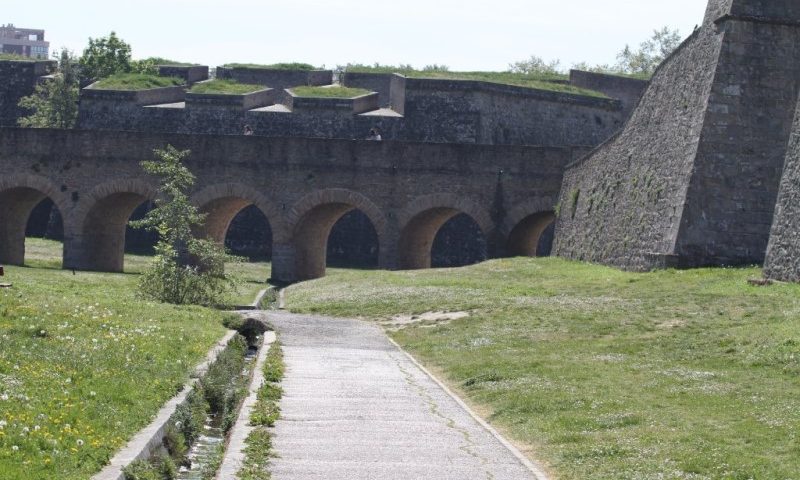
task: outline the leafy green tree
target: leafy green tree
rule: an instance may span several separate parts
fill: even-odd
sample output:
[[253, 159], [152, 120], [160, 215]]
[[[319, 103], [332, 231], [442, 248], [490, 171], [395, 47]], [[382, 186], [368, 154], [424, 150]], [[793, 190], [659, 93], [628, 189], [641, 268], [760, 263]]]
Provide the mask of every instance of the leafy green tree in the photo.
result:
[[132, 227], [159, 232], [154, 262], [142, 275], [139, 285], [139, 292], [143, 297], [167, 303], [180, 304], [217, 305], [222, 303], [228, 293], [236, 287], [237, 280], [224, 272], [224, 263], [234, 258], [225, 253], [223, 248], [214, 242], [196, 238], [193, 232], [203, 225], [204, 216], [190, 203], [188, 193], [194, 185], [195, 177], [183, 163], [190, 151], [180, 151], [169, 145], [164, 149], [153, 150], [156, 160], [141, 162], [142, 168], [148, 173], [160, 179], [159, 197], [155, 203], [156, 207], [142, 220], [130, 222]]
[[555, 75], [561, 73], [561, 64], [560, 60], [552, 60], [548, 62], [537, 56], [533, 55], [528, 59], [509, 64], [509, 71], [513, 73], [518, 73], [532, 75], [532, 74]]
[[659, 30], [655, 30], [651, 38], [641, 43], [638, 49], [633, 49], [628, 45], [618, 54], [617, 58], [618, 62], [616, 66], [616, 70], [622, 73], [648, 75], [652, 75], [657, 67], [680, 45], [682, 38], [678, 30], [672, 30], [666, 26]]
[[57, 128], [64, 129], [73, 128], [77, 119], [78, 111], [79, 83], [75, 69], [76, 60], [72, 52], [64, 48], [58, 57], [59, 63], [58, 71], [50, 78], [37, 85], [32, 95], [22, 98], [19, 102], [20, 107], [28, 110], [30, 114], [17, 120], [21, 127], [41, 128]]
[[81, 74], [82, 79], [86, 81], [92, 81], [107, 77], [117, 73], [128, 73], [131, 69], [131, 49], [130, 45], [120, 38], [113, 31], [106, 37], [102, 37], [97, 39], [89, 38], [89, 43], [80, 60]]

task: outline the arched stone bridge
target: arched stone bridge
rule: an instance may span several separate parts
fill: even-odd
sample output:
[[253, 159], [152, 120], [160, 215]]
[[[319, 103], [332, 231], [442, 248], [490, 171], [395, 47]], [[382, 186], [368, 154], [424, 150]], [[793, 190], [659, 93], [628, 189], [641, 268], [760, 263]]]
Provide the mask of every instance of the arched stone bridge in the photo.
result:
[[490, 256], [534, 255], [540, 233], [551, 223], [565, 165], [587, 151], [577, 148], [406, 143], [292, 138], [159, 134], [105, 131], [66, 131], [27, 129], [0, 129], [0, 264], [23, 264], [24, 258], [25, 229], [32, 209], [44, 199], [51, 198], [64, 219], [64, 267], [82, 270], [122, 271], [126, 223], [136, 207], [157, 195], [157, 182], [142, 172], [140, 161], [153, 158], [152, 150], [170, 145], [193, 152], [186, 162], [198, 179], [191, 201], [208, 214], [205, 234], [221, 243], [234, 216], [247, 206], [255, 205], [266, 215], [273, 233], [273, 279], [286, 282], [316, 278], [325, 274], [327, 238], [333, 225], [348, 211], [359, 208], [371, 221], [379, 240], [379, 267], [389, 269], [429, 268], [432, 243], [439, 228], [453, 216], [465, 212], [478, 224], [488, 240]]

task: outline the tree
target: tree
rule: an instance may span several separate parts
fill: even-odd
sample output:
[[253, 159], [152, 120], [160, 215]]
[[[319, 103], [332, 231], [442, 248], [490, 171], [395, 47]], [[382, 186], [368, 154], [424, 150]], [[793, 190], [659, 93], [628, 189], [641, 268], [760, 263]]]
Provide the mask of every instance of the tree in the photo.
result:
[[142, 220], [130, 222], [131, 226], [158, 232], [160, 237], [156, 247], [156, 254], [153, 264], [142, 274], [139, 284], [139, 292], [143, 297], [167, 303], [182, 304], [218, 305], [222, 303], [229, 292], [237, 286], [237, 279], [224, 273], [224, 263], [234, 258], [225, 253], [222, 247], [211, 241], [195, 238], [193, 231], [202, 226], [205, 217], [190, 203], [188, 193], [194, 185], [195, 177], [182, 162], [191, 151], [180, 151], [169, 145], [164, 149], [154, 149], [155, 161], [145, 161], [141, 163], [143, 170], [160, 179], [159, 196], [155, 203], [156, 207]]
[[125, 73], [130, 71], [131, 67], [131, 49], [130, 45], [121, 39], [113, 31], [106, 37], [102, 37], [97, 39], [89, 38], [89, 44], [84, 51], [80, 61], [82, 79], [86, 81], [92, 81], [107, 77], [117, 73]]
[[628, 45], [618, 54], [617, 58], [618, 62], [616, 68], [620, 73], [652, 75], [657, 67], [681, 44], [681, 36], [678, 30], [672, 30], [666, 26], [659, 30], [654, 30], [653, 36], [649, 39], [641, 43], [638, 49], [634, 50]]
[[540, 57], [533, 55], [528, 59], [509, 64], [509, 71], [513, 73], [530, 74], [555, 75], [560, 74], [560, 60], [554, 60], [547, 62]]
[[29, 111], [29, 115], [18, 119], [19, 125], [23, 127], [40, 128], [57, 128], [66, 129], [74, 127], [78, 112], [79, 83], [75, 70], [76, 61], [72, 52], [64, 48], [58, 57], [59, 65], [57, 73], [50, 78], [37, 85], [32, 95], [22, 98], [19, 102], [20, 107]]

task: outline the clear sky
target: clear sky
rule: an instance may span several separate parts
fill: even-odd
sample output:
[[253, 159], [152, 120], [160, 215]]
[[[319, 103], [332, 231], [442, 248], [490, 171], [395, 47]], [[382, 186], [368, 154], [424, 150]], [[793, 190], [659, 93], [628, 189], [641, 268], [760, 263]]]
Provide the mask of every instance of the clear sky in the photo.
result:
[[678, 29], [686, 37], [702, 20], [707, 0], [340, 0], [143, 0], [123, 2], [92, 0], [38, 0], [34, 2], [3, 0], [0, 23], [14, 23], [17, 27], [44, 28], [53, 52], [64, 45], [80, 54], [90, 37], [103, 36], [113, 30], [133, 47], [133, 58], [156, 56], [214, 66], [229, 62], [264, 63], [298, 61], [331, 67], [349, 62], [394, 64], [407, 63], [420, 67], [430, 64], [444, 64], [455, 70], [505, 70], [509, 63], [536, 55], [546, 59], [560, 59], [565, 68], [583, 60], [591, 64], [614, 63], [617, 52], [627, 44], [637, 45], [663, 25]]

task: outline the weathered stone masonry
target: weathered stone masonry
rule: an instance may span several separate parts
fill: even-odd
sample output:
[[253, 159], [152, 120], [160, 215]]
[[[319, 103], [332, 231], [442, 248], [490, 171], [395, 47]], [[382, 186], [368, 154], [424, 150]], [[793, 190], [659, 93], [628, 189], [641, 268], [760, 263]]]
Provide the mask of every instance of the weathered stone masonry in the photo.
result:
[[125, 224], [136, 207], [157, 194], [154, 179], [144, 175], [138, 162], [152, 157], [152, 150], [170, 144], [193, 152], [187, 163], [198, 179], [192, 201], [208, 214], [206, 234], [221, 242], [233, 216], [249, 205], [255, 205], [266, 215], [273, 233], [273, 278], [290, 282], [324, 275], [327, 238], [334, 223], [347, 212], [357, 208], [368, 216], [378, 235], [381, 268], [424, 268], [430, 266], [430, 249], [439, 227], [459, 213], [469, 214], [488, 237], [492, 256], [527, 254], [550, 221], [564, 166], [587, 151], [581, 148], [557, 147], [490, 146], [231, 136], [159, 134], [112, 131], [65, 131], [30, 129], [0, 129], [0, 263], [18, 264], [24, 261], [24, 230], [31, 211], [43, 198], [51, 198], [64, 217], [64, 268], [113, 271], [122, 270]]
[[51, 73], [55, 66], [55, 62], [49, 61], [0, 61], [0, 127], [11, 126], [17, 126], [18, 119], [28, 113], [17, 106], [21, 98], [32, 94], [38, 82], [45, 76]]
[[584, 159], [568, 166], [560, 197], [560, 216], [557, 223], [555, 254], [636, 269], [670, 266], [760, 264], [764, 259], [800, 81], [800, 27], [794, 2], [764, 3], [730, 0], [711, 2], [703, 25], [658, 69], [637, 108], [622, 132]]
[[781, 187], [765, 263], [765, 276], [779, 280], [800, 282], [800, 104], [798, 110], [793, 129], [792, 138], [788, 151]]

